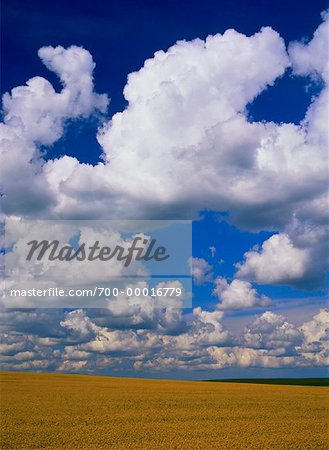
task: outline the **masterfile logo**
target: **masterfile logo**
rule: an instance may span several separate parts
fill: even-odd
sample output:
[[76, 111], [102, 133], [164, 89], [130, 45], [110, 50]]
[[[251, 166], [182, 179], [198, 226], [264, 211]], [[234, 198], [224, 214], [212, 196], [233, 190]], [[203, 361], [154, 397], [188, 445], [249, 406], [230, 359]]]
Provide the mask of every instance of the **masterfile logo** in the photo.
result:
[[114, 258], [118, 261], [124, 261], [124, 267], [128, 267], [134, 258], [137, 261], [149, 261], [153, 259], [159, 262], [166, 260], [171, 256], [166, 253], [166, 248], [163, 246], [156, 246], [156, 239], [147, 239], [140, 237], [134, 237], [131, 246], [126, 249], [122, 245], [117, 245], [113, 248], [107, 246], [101, 247], [99, 240], [89, 246], [84, 243], [80, 244], [77, 250], [72, 245], [65, 245], [61, 247], [58, 240], [49, 241], [45, 240], [41, 241], [33, 240], [26, 244], [31, 247], [26, 259], [30, 261], [35, 253], [37, 254], [37, 260], [39, 261], [46, 256], [49, 260], [70, 261], [74, 260], [81, 261], [87, 260], [92, 261], [98, 260], [103, 261], [108, 261]]

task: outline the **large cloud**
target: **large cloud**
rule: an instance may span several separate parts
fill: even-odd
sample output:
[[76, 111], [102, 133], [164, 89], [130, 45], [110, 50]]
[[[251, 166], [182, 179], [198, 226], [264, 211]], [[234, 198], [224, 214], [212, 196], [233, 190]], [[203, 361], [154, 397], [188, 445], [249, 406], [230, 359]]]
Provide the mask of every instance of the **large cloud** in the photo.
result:
[[326, 133], [323, 128], [313, 131], [320, 115], [323, 123], [326, 111], [321, 106], [324, 93], [312, 104], [302, 125], [249, 122], [246, 115], [246, 106], [279, 76], [283, 74], [289, 63], [282, 39], [270, 28], [266, 28], [250, 38], [230, 30], [223, 35], [210, 36], [206, 41], [179, 42], [166, 52], [158, 52], [140, 71], [130, 75], [124, 92], [128, 103], [127, 110], [115, 115], [100, 131], [98, 138], [104, 150], [105, 165], [100, 164], [96, 168], [61, 160], [48, 163], [46, 170], [49, 178], [56, 182], [56, 173], [62, 179], [63, 166], [68, 166], [68, 177], [61, 183], [58, 210], [63, 214], [86, 211], [85, 205], [81, 211], [77, 200], [88, 193], [92, 203], [90, 213], [101, 215], [104, 203], [111, 204], [111, 214], [152, 217], [185, 215], [189, 216], [206, 207], [218, 210], [229, 210], [233, 221], [242, 226], [254, 229], [283, 229], [302, 206], [305, 215], [305, 204], [313, 202], [326, 190], [327, 171], [323, 161], [326, 157]]
[[[255, 230], [264, 229], [281, 231], [299, 252], [298, 231], [301, 227], [323, 227], [327, 205], [325, 199], [328, 175], [326, 162], [328, 141], [327, 126], [328, 64], [325, 49], [328, 18], [324, 14], [324, 21], [308, 44], [294, 43], [289, 46], [289, 59], [283, 40], [269, 26], [249, 38], [233, 30], [200, 40], [178, 42], [166, 52], [160, 51], [147, 61], [141, 70], [129, 75], [124, 94], [129, 106], [101, 127], [97, 137], [104, 151], [104, 162], [92, 167], [68, 156], [43, 163], [37, 146], [51, 144], [62, 135], [65, 120], [86, 117], [96, 111], [105, 112], [108, 97], [94, 94], [92, 76], [94, 64], [89, 53], [81, 48], [43, 47], [38, 54], [48, 68], [58, 74], [65, 87], [57, 94], [48, 81], [39, 77], [31, 79], [26, 86], [18, 87], [4, 97], [5, 122], [2, 126], [2, 179], [4, 194], [2, 204], [5, 213], [70, 218], [108, 217], [150, 218], [161, 217], [192, 217], [205, 208], [229, 212], [229, 219], [239, 226]], [[301, 124], [262, 122], [249, 122], [247, 115], [247, 105], [281, 76], [290, 65], [296, 75], [316, 77], [324, 83], [323, 90], [310, 106]], [[275, 279], [277, 283], [294, 282], [308, 272], [306, 268], [298, 273]], [[322, 271], [326, 260], [321, 256], [318, 269]], [[310, 252], [319, 247], [318, 241], [312, 244]], [[300, 224], [292, 230], [292, 223]]]
[[[254, 198], [255, 180], [264, 185], [265, 181], [254, 176], [257, 171], [256, 150], [264, 137], [276, 131], [275, 124], [249, 123], [245, 115], [246, 106], [281, 74], [289, 64], [282, 39], [271, 28], [263, 28], [261, 32], [249, 38], [232, 30], [209, 38], [205, 41], [179, 42], [166, 52], [157, 52], [153, 59], [146, 61], [142, 70], [129, 76], [124, 92], [128, 105], [126, 110], [115, 115], [100, 131], [98, 138], [104, 150], [104, 158], [109, 165], [100, 165], [94, 168], [84, 165], [71, 166], [69, 177], [61, 185], [61, 199], [60, 212], [66, 213], [80, 207], [76, 201], [90, 189], [90, 180], [92, 173], [99, 181], [91, 188], [96, 192], [98, 184], [103, 186], [103, 195], [111, 205], [112, 214], [155, 217], [195, 214], [200, 208], [230, 209], [238, 202], [253, 204], [260, 202]], [[49, 172], [53, 174], [62, 170], [63, 162], [49, 163]], [[92, 214], [102, 214], [100, 203], [98, 212], [93, 204]]]

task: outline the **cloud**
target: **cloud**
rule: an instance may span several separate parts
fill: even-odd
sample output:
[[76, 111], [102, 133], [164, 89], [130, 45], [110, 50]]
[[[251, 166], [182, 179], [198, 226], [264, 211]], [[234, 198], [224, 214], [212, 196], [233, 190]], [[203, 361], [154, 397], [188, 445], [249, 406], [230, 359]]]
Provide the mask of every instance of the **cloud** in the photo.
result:
[[279, 357], [269, 354], [267, 350], [238, 347], [230, 348], [219, 348], [215, 347], [208, 350], [211, 356], [214, 361], [213, 366], [214, 369], [221, 369], [232, 366], [245, 368], [250, 367], [279, 368], [279, 367], [292, 366], [296, 365], [296, 362], [293, 357]]
[[217, 277], [214, 282], [215, 287], [213, 292], [218, 298], [220, 302], [217, 306], [218, 309], [225, 310], [237, 310], [260, 306], [268, 306], [272, 303], [267, 296], [258, 294], [249, 282], [237, 279], [235, 279], [230, 283], [223, 277]]
[[[299, 327], [288, 321], [284, 316], [268, 311], [254, 318], [240, 335], [233, 335], [223, 326], [223, 311], [205, 311], [198, 307], [193, 310], [191, 317], [185, 316], [186, 327], [176, 331], [176, 334], [159, 333], [158, 329], [149, 329], [141, 324], [139, 327], [122, 329], [101, 324], [101, 316], [106, 319], [107, 311], [95, 313], [79, 310], [64, 312], [55, 318], [54, 328], [59, 328], [63, 332], [55, 337], [41, 337], [31, 323], [30, 329], [23, 332], [18, 328], [23, 316], [29, 317], [30, 312], [11, 311], [12, 317], [10, 326], [1, 336], [1, 359], [0, 366], [2, 370], [57, 370], [67, 372], [83, 371], [89, 373], [98, 373], [106, 368], [125, 371], [142, 370], [150, 371], [177, 370], [214, 370], [229, 367], [269, 367], [267, 368], [325, 366], [328, 362], [328, 327], [329, 311], [324, 309]], [[36, 310], [35, 315], [41, 314], [39, 321], [45, 318], [45, 312]]]
[[248, 347], [257, 348], [274, 349], [279, 350], [280, 353], [284, 355], [290, 352], [294, 353], [294, 347], [302, 342], [302, 336], [297, 327], [287, 321], [284, 316], [269, 311], [267, 311], [258, 317], [246, 327], [243, 338]]
[[[140, 71], [129, 75], [124, 92], [128, 105], [125, 111], [116, 114], [99, 132], [98, 139], [104, 150], [105, 161], [110, 162], [111, 192], [124, 193], [125, 198], [121, 199], [129, 213], [155, 217], [173, 215], [194, 216], [200, 208], [229, 209], [235, 204], [245, 179], [250, 180], [254, 179], [257, 168], [255, 153], [263, 134], [267, 134], [267, 130], [262, 123], [248, 123], [245, 113], [246, 105], [251, 101], [267, 86], [273, 84], [276, 78], [282, 75], [289, 64], [283, 41], [271, 28], [266, 28], [249, 38], [230, 29], [223, 35], [209, 36], [206, 41], [178, 42], [166, 52], [157, 52], [153, 59], [147, 60]], [[79, 165], [64, 186], [75, 195], [79, 195], [79, 185], [83, 189]], [[106, 169], [99, 167], [99, 172], [106, 178]], [[138, 211], [135, 205], [138, 187]], [[123, 173], [130, 173], [129, 182]], [[220, 189], [224, 184], [228, 190]]]
[[325, 310], [326, 309], [321, 309], [319, 313], [314, 316], [312, 320], [303, 324], [300, 328], [303, 333], [305, 337], [305, 342], [310, 343], [320, 341], [326, 341], [329, 337], [328, 332], [329, 334], [329, 311]]
[[191, 331], [193, 338], [194, 342], [196, 342], [200, 345], [209, 345], [222, 343], [227, 341], [231, 338], [228, 332], [224, 327], [221, 322], [223, 317], [223, 313], [219, 311], [215, 311], [211, 312], [205, 311], [200, 307], [196, 307], [193, 311], [195, 317]]
[[0, 347], [1, 356], [0, 357], [0, 366], [2, 370], [34, 370], [55, 369], [61, 356], [61, 352], [50, 346], [45, 338], [43, 339], [33, 334], [20, 333], [10, 330], [10, 333], [1, 333], [1, 339], [2, 343]]
[[308, 322], [306, 322], [299, 328], [304, 337], [303, 343], [298, 348], [298, 350], [308, 362], [317, 365], [329, 365], [329, 310], [322, 309]]
[[198, 285], [201, 285], [212, 280], [213, 275], [211, 271], [212, 271], [212, 267], [205, 259], [196, 257], [194, 258], [190, 258], [190, 261], [189, 261], [194, 282]]
[[286, 233], [282, 233], [271, 236], [268, 240], [264, 241], [260, 249], [256, 249], [249, 251], [244, 254], [244, 262], [236, 264], [237, 271], [236, 277], [247, 280], [256, 282], [260, 284], [289, 285], [299, 288], [310, 289], [318, 288], [324, 286], [326, 278], [327, 254], [327, 227], [322, 226], [308, 227], [300, 226], [296, 228], [291, 227], [290, 235]]
[[48, 81], [41, 77], [35, 77], [28, 80], [25, 86], [16, 87], [10, 93], [5, 93], [3, 97], [3, 112], [4, 120], [0, 127], [1, 183], [1, 190], [4, 194], [1, 199], [3, 212], [9, 214], [33, 215], [41, 211], [46, 212], [57, 203], [57, 193], [53, 190], [44, 174], [44, 162], [41, 157], [40, 146], [50, 146], [63, 135], [65, 122], [72, 119], [86, 118], [95, 113], [105, 113], [108, 105], [108, 99], [105, 94], [101, 95], [94, 93], [92, 73], [95, 65], [89, 52], [80, 47], [72, 46], [67, 49], [60, 47], [44, 47], [39, 50], [39, 56], [48, 68], [58, 75], [63, 86], [62, 90], [58, 93]]
[[86, 315], [82, 309], [78, 309], [67, 313], [65, 316], [65, 319], [60, 322], [60, 326], [68, 330], [76, 335], [78, 339], [85, 339], [86, 337], [90, 337], [95, 335], [96, 331], [95, 325], [91, 321]]
[[304, 276], [306, 270], [306, 266], [311, 263], [309, 256], [306, 250], [302, 250], [294, 247], [288, 235], [283, 233], [271, 236], [268, 240], [263, 243], [260, 251], [256, 250], [246, 252], [244, 256], [245, 260], [243, 263], [238, 263], [236, 276], [242, 278], [249, 279], [260, 284], [277, 284], [288, 283], [292, 280], [298, 280]]
[[[111, 203], [111, 214], [157, 217], [175, 215], [192, 216], [202, 208], [230, 211], [230, 220], [240, 226], [252, 229], [283, 229], [298, 212], [302, 202], [305, 213], [305, 205], [320, 197], [326, 188], [327, 172], [322, 162], [326, 155], [324, 129], [316, 135], [309, 133], [314, 126], [316, 114], [326, 117], [319, 109], [319, 103], [314, 101], [302, 125], [249, 122], [246, 113], [246, 107], [267, 85], [272, 85], [290, 64], [281, 38], [271, 28], [266, 28], [249, 38], [232, 30], [224, 34], [210, 37], [205, 41], [180, 42], [165, 52], [157, 52], [153, 59], [148, 60], [140, 71], [130, 75], [124, 92], [128, 103], [127, 110], [114, 115], [110, 122], [104, 125], [99, 133], [98, 139], [104, 150], [105, 164], [99, 164], [96, 168], [86, 165], [72, 165], [70, 175], [60, 187], [61, 204], [56, 208], [63, 214], [68, 214], [68, 207], [78, 214], [87, 211], [76, 200], [88, 192], [92, 199], [90, 214], [103, 215], [103, 204]], [[55, 177], [62, 165], [61, 160], [47, 163], [46, 173]]]
[[329, 30], [328, 25], [329, 10], [322, 12], [323, 22], [315, 32], [312, 40], [308, 43], [294, 42], [289, 45], [289, 56], [295, 73], [299, 75], [306, 75], [313, 74], [317, 76], [319, 73], [328, 82], [328, 70], [329, 66], [328, 55], [328, 34]]
[[27, 142], [32, 142], [36, 144], [50, 145], [63, 135], [64, 120], [81, 117], [87, 117], [96, 111], [105, 112], [109, 101], [105, 94], [101, 95], [93, 93], [93, 82], [92, 73], [95, 65], [89, 52], [81, 47], [72, 46], [67, 49], [59, 47], [44, 47], [39, 50], [38, 54], [42, 61], [49, 69], [57, 74], [63, 86], [61, 92], [57, 93], [49, 82], [41, 77], [35, 77], [28, 80], [26, 86], [21, 86], [13, 89], [10, 94], [6, 93], [3, 97], [4, 119], [5, 125]]
[[[105, 160], [111, 164], [100, 164], [95, 167], [77, 163], [76, 159], [66, 157], [44, 164], [39, 160], [28, 163], [36, 174], [36, 165], [46, 178], [41, 183], [55, 193], [53, 212], [66, 216], [70, 214], [79, 216], [89, 209], [89, 213], [99, 217], [104, 206], [110, 204], [113, 215], [124, 214], [124, 207], [130, 216], [160, 215], [166, 214], [177, 205], [182, 210], [197, 210], [201, 201], [208, 199], [213, 203], [215, 191], [228, 166], [236, 175], [241, 167], [252, 169], [254, 156], [252, 151], [263, 128], [262, 124], [249, 124], [243, 114], [247, 104], [284, 72], [288, 60], [282, 39], [271, 28], [263, 28], [261, 32], [249, 38], [232, 30], [209, 38], [205, 41], [179, 42], [166, 52], [157, 52], [154, 58], [147, 61], [140, 71], [130, 75], [124, 92], [129, 105], [123, 113], [116, 114], [101, 130], [98, 138], [104, 149]], [[91, 73], [94, 66], [90, 54], [81, 48], [73, 47], [68, 49], [47, 47], [40, 50], [39, 54], [48, 67], [59, 75], [65, 87], [58, 95], [49, 82], [39, 77], [31, 80], [27, 86], [17, 88], [4, 96], [5, 124], [11, 130], [20, 131], [20, 122], [28, 126], [28, 140], [33, 143], [31, 153], [37, 144], [50, 145], [62, 135], [64, 119], [90, 114], [93, 109], [105, 110], [107, 98], [93, 94]], [[135, 207], [136, 186], [138, 186], [139, 209]], [[87, 205], [81, 210], [81, 195]], [[203, 183], [207, 174], [210, 178], [208, 184]], [[202, 172], [194, 170], [202, 163]], [[221, 163], [223, 170], [213, 170]], [[186, 183], [194, 173], [193, 183]], [[199, 191], [202, 198], [193, 195]], [[38, 102], [31, 101], [36, 95]], [[253, 128], [256, 139], [250, 132]], [[135, 171], [136, 163], [141, 167]], [[21, 158], [22, 148], [17, 155]], [[231, 133], [238, 128], [239, 133]]]
[[[181, 329], [183, 325], [182, 309], [183, 303], [182, 297], [158, 296], [129, 296], [120, 293], [116, 298], [109, 299], [107, 307], [107, 322], [110, 326], [122, 328], [132, 328], [136, 329], [140, 328], [157, 330], [158, 333], [169, 334]], [[154, 288], [156, 293], [158, 289], [169, 288], [180, 288], [184, 294], [184, 288], [181, 282], [177, 281], [160, 282]], [[141, 292], [146, 287], [150, 292], [150, 285], [145, 281], [128, 284], [126, 288], [131, 288], [134, 293], [137, 287]]]

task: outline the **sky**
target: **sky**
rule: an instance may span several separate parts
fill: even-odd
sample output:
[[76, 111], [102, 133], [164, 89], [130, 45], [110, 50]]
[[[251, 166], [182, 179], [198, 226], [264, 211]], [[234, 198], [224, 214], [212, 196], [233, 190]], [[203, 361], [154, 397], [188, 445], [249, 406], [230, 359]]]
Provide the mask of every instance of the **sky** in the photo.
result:
[[318, 376], [327, 374], [328, 342], [327, 264], [328, 100], [328, 19], [326, 2], [316, 1], [302, 3], [241, 1], [165, 2], [138, 1], [29, 3], [11, 0], [2, 2], [1, 80], [2, 104], [1, 145], [1, 198], [2, 218], [31, 219], [193, 219], [193, 308], [182, 309], [169, 307], [155, 311], [142, 299], [123, 299], [110, 305], [109, 310], [4, 309], [2, 316], [2, 370], [34, 370], [191, 379], [258, 376]]

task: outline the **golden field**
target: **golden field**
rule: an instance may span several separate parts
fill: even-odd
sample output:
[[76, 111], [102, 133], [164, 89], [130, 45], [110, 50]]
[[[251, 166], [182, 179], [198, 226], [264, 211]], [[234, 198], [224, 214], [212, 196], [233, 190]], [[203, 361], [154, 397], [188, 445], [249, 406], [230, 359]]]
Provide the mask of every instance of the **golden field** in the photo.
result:
[[328, 448], [328, 387], [283, 386], [252, 384], [151, 380], [71, 375], [16, 373], [1, 373], [1, 449], [105, 449], [132, 450], [217, 449], [248, 449], [265, 450], [276, 449], [317, 450]]

